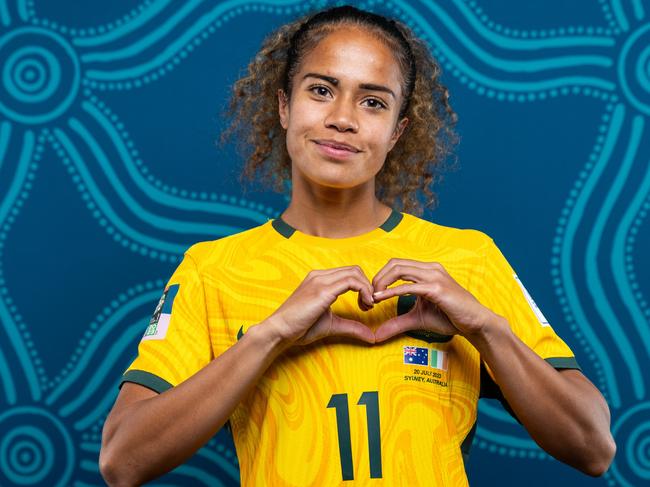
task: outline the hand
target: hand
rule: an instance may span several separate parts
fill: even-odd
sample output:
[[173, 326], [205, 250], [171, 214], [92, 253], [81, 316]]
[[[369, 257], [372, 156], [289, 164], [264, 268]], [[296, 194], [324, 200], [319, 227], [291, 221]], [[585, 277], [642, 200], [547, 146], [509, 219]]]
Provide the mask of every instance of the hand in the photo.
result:
[[339, 336], [357, 339], [369, 343], [375, 343], [373, 332], [364, 324], [354, 320], [345, 319], [333, 313], [330, 307], [340, 295], [350, 290], [358, 291], [358, 305], [364, 311], [371, 309], [374, 305], [370, 283], [360, 267], [355, 265], [323, 270], [311, 270], [304, 280], [285, 302], [266, 320], [274, 327], [286, 344], [308, 344], [327, 336]]
[[[394, 296], [413, 294], [417, 296], [416, 303], [410, 311], [384, 322], [375, 332], [375, 342], [382, 342], [396, 335], [412, 330], [426, 330], [445, 335], [460, 334], [464, 336], [471, 336], [481, 333], [485, 325], [496, 318], [496, 314], [484, 306], [469, 292], [457, 283], [447, 272], [442, 265], [436, 262], [421, 262], [412, 260], [392, 258], [373, 278], [372, 285], [375, 290], [373, 296], [376, 303]], [[400, 279], [413, 283], [399, 285], [387, 290], [387, 286]]]

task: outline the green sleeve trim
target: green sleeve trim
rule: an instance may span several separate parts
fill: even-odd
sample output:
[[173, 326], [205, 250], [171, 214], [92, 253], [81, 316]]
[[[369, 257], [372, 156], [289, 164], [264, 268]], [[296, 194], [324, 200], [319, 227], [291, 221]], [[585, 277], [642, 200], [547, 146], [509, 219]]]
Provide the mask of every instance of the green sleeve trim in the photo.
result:
[[[479, 398], [485, 398], [496, 399], [501, 403], [504, 408], [517, 422], [521, 423], [505, 398], [498, 384], [490, 377], [484, 364], [481, 362], [481, 367], [480, 382], [481, 380]], [[565, 369], [573, 369], [582, 370], [574, 357], [550, 357], [550, 358], [543, 359], [556, 369], [560, 370]]]
[[120, 389], [124, 382], [133, 382], [144, 386], [160, 394], [173, 387], [170, 383], [154, 374], [146, 371], [133, 369], [126, 372], [122, 377], [119, 387]]
[[551, 357], [544, 360], [551, 365], [556, 369], [576, 369], [582, 371], [582, 370], [575, 358], [576, 357]]

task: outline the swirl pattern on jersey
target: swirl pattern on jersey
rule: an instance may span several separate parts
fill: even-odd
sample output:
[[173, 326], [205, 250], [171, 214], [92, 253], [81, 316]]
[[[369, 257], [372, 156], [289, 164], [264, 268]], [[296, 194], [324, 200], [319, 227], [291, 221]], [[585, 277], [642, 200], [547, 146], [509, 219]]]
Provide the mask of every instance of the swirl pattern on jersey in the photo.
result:
[[[324, 0], [141, 1], [125, 14], [110, 4], [95, 12], [64, 1], [0, 0], [0, 415], [0, 485], [102, 485], [97, 464], [103, 422], [117, 394], [118, 375], [131, 360], [167, 278], [189, 244], [235, 233], [275, 217], [287, 200], [270, 195], [243, 195], [231, 179], [235, 156], [207, 151], [221, 121], [213, 119], [228, 87], [269, 29], [313, 8], [335, 4]], [[466, 173], [463, 190], [445, 197], [440, 211], [428, 217], [471, 221], [474, 214], [484, 229], [497, 228], [522, 266], [527, 254], [542, 256], [524, 270], [527, 284], [558, 332], [571, 343], [585, 371], [608, 399], [619, 453], [602, 483], [625, 486], [641, 485], [650, 477], [650, 385], [644, 372], [650, 360], [649, 264], [647, 215], [650, 208], [650, 7], [641, 0], [601, 0], [571, 7], [562, 2], [507, 2], [498, 7], [484, 1], [368, 0], [357, 5], [402, 19], [427, 41], [442, 66], [466, 135], [462, 154]], [[470, 469], [472, 485], [490, 485], [479, 473], [503, 461], [509, 470], [535, 471], [530, 486], [554, 482], [555, 466], [508, 414], [495, 404], [482, 401]], [[171, 484], [236, 485], [239, 475], [233, 446], [222, 433], [163, 481]], [[490, 145], [488, 124], [501, 128], [505, 143]], [[444, 201], [461, 208], [455, 214]]]

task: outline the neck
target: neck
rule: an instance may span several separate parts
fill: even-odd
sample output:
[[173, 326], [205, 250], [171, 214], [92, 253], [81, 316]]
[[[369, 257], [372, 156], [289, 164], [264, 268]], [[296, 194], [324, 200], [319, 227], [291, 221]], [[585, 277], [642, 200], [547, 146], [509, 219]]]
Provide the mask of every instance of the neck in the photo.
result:
[[379, 201], [374, 194], [374, 179], [368, 184], [355, 188], [336, 188], [318, 187], [296, 184], [294, 179], [291, 202], [281, 216], [284, 221], [301, 232], [309, 235], [328, 238], [344, 238], [364, 234], [378, 227], [385, 222], [390, 215], [392, 209]]

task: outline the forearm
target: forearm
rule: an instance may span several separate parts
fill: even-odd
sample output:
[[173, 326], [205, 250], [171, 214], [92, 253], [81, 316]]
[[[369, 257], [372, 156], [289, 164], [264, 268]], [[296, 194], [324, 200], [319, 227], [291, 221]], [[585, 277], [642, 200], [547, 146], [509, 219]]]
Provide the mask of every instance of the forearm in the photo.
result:
[[103, 431], [102, 462], [111, 464], [105, 469], [113, 474], [116, 485], [137, 485], [164, 474], [187, 459], [211, 438], [225, 423], [232, 412], [285, 346], [263, 326], [251, 327], [237, 343], [197, 373], [180, 384], [156, 396], [133, 403], [123, 410], [119, 417], [111, 421], [111, 426]]
[[480, 335], [467, 337], [480, 353], [482, 358], [491, 370], [504, 396], [533, 439], [546, 451], [560, 460], [591, 475], [601, 475], [609, 465], [616, 448], [610, 433], [610, 415], [606, 402], [597, 389], [586, 380], [578, 380], [556, 370], [534, 352], [512, 333], [505, 318], [497, 317]]

